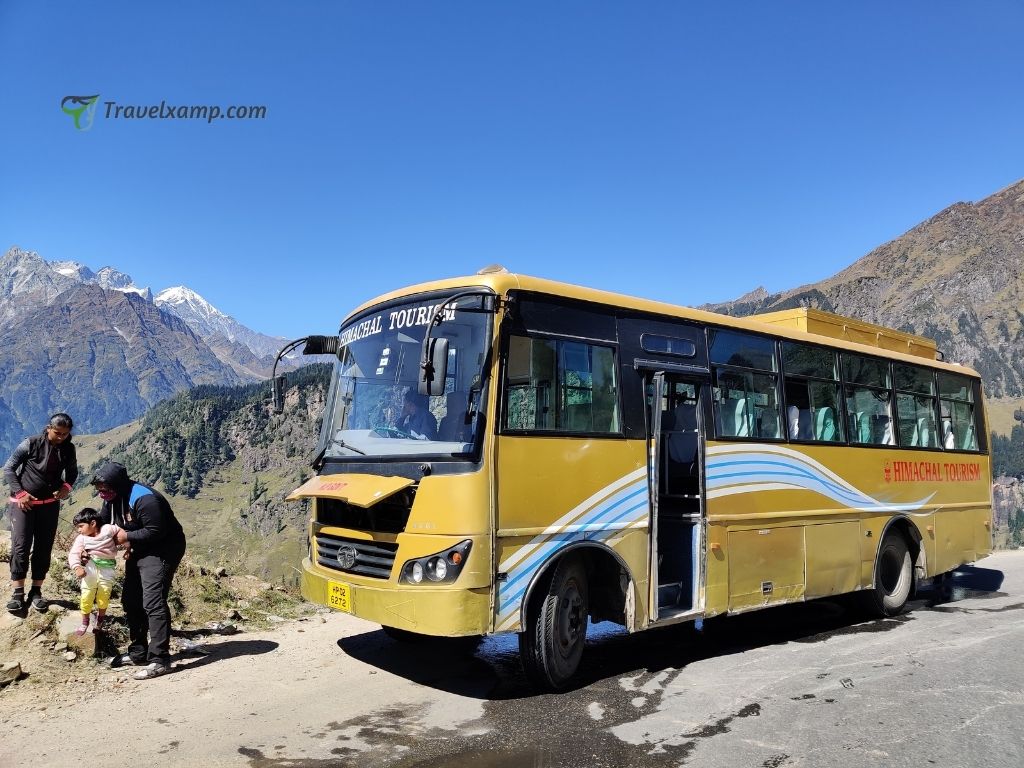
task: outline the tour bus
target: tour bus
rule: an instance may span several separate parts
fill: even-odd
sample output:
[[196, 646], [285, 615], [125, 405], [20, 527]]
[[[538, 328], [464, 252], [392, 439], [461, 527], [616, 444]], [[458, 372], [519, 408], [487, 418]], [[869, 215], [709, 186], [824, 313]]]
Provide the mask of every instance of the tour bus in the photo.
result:
[[404, 640], [517, 632], [524, 668], [537, 684], [555, 690], [569, 686], [580, 662], [589, 622], [616, 621], [630, 632], [857, 591], [877, 616], [897, 615], [917, 586], [991, 553], [992, 507], [986, 419], [978, 373], [946, 361], [929, 339], [808, 308], [738, 318], [515, 274], [494, 266], [470, 277], [437, 281], [392, 292], [359, 307], [342, 323], [338, 337], [307, 337], [304, 353], [336, 355], [313, 477], [288, 497], [311, 500], [308, 558], [302, 564], [302, 594], [308, 599], [381, 625], [393, 637]]

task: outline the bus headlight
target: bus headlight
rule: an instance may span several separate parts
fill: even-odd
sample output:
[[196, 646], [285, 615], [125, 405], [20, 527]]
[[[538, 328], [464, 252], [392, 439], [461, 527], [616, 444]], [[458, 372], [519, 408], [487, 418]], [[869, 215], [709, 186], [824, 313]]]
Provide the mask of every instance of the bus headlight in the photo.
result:
[[403, 583], [420, 584], [425, 582], [432, 583], [450, 583], [456, 580], [468, 557], [472, 544], [471, 540], [465, 540], [442, 552], [408, 561], [403, 566], [399, 581]]

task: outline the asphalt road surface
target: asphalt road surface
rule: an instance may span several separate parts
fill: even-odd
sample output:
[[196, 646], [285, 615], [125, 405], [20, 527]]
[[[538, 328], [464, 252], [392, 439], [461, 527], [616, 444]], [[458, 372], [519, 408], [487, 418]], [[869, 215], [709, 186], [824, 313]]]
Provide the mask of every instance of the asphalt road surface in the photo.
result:
[[957, 573], [951, 601], [938, 602], [936, 594], [923, 592], [899, 618], [868, 621], [845, 602], [819, 601], [709, 622], [703, 633], [671, 628], [630, 636], [607, 624], [593, 626], [579, 687], [560, 695], [534, 693], [521, 674], [514, 637], [487, 638], [471, 656], [397, 644], [374, 627], [341, 613], [289, 625], [273, 632], [224, 638], [199, 660], [182, 659], [175, 674], [145, 683], [125, 682], [123, 673], [110, 671], [111, 689], [40, 712], [24, 707], [6, 713], [0, 697], [0, 767], [90, 764], [233, 766], [255, 768], [400, 767], [708, 766], [764, 768], [787, 766], [994, 766], [1024, 766], [1024, 551], [999, 553]]

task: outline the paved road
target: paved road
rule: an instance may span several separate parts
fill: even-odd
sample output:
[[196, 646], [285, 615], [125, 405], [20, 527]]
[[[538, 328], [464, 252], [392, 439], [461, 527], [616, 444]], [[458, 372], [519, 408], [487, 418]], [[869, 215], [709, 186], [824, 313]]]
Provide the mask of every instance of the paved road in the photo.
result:
[[182, 662], [179, 673], [147, 683], [119, 683], [118, 693], [95, 696], [84, 706], [9, 716], [0, 743], [0, 765], [64, 765], [85, 756], [73, 734], [108, 723], [134, 724], [134, 749], [112, 740], [93, 744], [88, 762], [264, 768], [411, 766], [691, 766], [773, 768], [784, 766], [1024, 766], [1024, 552], [1000, 553], [958, 573], [953, 601], [933, 605], [924, 594], [901, 617], [867, 622], [841, 603], [818, 601], [710, 623], [701, 637], [680, 629], [629, 636], [600, 624], [587, 650], [582, 686], [563, 695], [534, 695], [520, 674], [514, 638], [489, 638], [471, 658], [447, 655], [429, 648], [410, 651], [360, 621], [339, 614], [266, 634], [227, 639], [200, 663]]

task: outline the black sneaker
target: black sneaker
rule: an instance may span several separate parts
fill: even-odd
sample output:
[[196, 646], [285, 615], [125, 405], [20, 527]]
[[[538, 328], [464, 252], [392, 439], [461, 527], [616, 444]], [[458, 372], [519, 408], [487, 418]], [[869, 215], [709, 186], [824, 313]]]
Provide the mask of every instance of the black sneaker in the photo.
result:
[[41, 613], [47, 612], [49, 607], [49, 602], [42, 596], [40, 591], [36, 590], [31, 590], [28, 595], [28, 601], [35, 610]]
[[138, 660], [127, 654], [122, 654], [114, 657], [111, 661], [111, 667], [115, 668], [127, 666], [146, 666], [146, 660]]
[[25, 608], [24, 593], [14, 593], [11, 598], [7, 603], [6, 608], [9, 613], [19, 613]]

